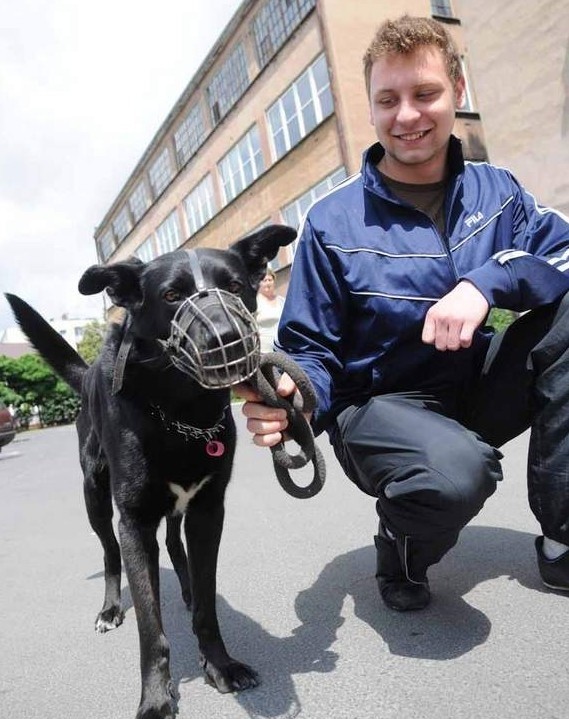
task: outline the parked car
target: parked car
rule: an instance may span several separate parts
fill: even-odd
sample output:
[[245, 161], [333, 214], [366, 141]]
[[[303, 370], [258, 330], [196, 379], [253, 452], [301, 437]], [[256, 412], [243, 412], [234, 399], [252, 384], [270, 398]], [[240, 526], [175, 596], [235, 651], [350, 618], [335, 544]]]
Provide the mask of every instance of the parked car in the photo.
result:
[[10, 412], [4, 403], [0, 400], [0, 451], [6, 445], [13, 440], [16, 434], [14, 421]]

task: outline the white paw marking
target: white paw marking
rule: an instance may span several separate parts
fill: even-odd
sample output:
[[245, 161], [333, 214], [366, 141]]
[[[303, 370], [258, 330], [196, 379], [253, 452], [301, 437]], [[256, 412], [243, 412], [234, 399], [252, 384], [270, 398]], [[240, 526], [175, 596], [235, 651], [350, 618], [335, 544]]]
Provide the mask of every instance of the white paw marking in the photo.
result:
[[183, 514], [185, 511], [189, 502], [205, 484], [211, 477], [211, 475], [207, 475], [197, 484], [191, 486], [187, 491], [183, 489], [183, 487], [174, 483], [169, 483], [169, 487], [172, 492], [177, 498], [173, 513], [178, 513]]

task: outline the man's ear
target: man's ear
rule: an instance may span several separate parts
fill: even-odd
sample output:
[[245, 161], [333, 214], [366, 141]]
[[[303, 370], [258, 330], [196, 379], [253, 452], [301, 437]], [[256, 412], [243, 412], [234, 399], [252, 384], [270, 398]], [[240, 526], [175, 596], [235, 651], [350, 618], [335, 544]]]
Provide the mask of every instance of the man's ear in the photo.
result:
[[87, 269], [80, 279], [78, 286], [80, 294], [89, 295], [98, 293], [105, 289], [114, 304], [125, 308], [131, 309], [141, 302], [142, 298], [140, 283], [140, 275], [145, 264], [136, 258], [132, 258], [127, 261], [107, 266], [94, 265]]
[[456, 80], [455, 85], [455, 99], [456, 107], [459, 111], [463, 107], [466, 99], [466, 82], [464, 76], [460, 74], [460, 77]]
[[256, 288], [266, 272], [267, 263], [277, 255], [279, 248], [290, 244], [297, 236], [296, 230], [286, 225], [270, 225], [234, 243], [228, 250], [239, 255], [246, 267], [252, 286]]

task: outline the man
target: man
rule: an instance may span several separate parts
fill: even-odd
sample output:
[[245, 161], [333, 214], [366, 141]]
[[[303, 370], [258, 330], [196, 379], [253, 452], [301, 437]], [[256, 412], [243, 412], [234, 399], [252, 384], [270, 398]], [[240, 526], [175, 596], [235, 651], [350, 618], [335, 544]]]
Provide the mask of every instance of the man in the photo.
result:
[[[317, 391], [320, 404], [311, 420], [316, 432], [327, 430], [343, 470], [363, 491], [378, 498], [377, 577], [381, 596], [386, 605], [400, 611], [425, 608], [431, 599], [426, 571], [456, 543], [460, 530], [477, 514], [502, 477], [498, 447], [532, 426], [528, 470], [529, 500], [545, 536], [536, 539], [539, 571], [546, 586], [569, 591], [569, 275], [569, 221], [537, 204], [507, 171], [484, 163], [464, 164], [459, 141], [451, 135], [456, 109], [462, 105], [465, 89], [458, 52], [446, 30], [434, 20], [407, 16], [382, 24], [363, 59], [371, 119], [379, 142], [365, 152], [361, 174], [351, 177], [311, 207], [302, 225], [277, 344], [307, 371]], [[242, 386], [248, 427], [259, 447], [276, 444], [286, 430], [284, 412], [264, 406], [252, 390]], [[494, 336], [483, 324], [491, 306], [527, 312], [503, 334]], [[296, 388], [285, 374], [278, 389], [284, 397]]]

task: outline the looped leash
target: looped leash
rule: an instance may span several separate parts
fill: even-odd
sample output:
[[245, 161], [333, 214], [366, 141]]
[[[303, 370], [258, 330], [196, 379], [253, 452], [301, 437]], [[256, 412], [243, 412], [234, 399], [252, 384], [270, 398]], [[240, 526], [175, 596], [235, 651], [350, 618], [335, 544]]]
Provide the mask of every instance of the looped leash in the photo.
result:
[[[323, 488], [326, 472], [324, 457], [315, 442], [311, 427], [302, 412], [311, 412], [316, 408], [317, 400], [314, 389], [306, 373], [287, 355], [273, 352], [261, 355], [259, 366], [256, 373], [251, 380], [256, 387], [264, 402], [270, 406], [285, 409], [288, 421], [287, 433], [300, 447], [299, 453], [293, 456], [289, 453], [282, 442], [271, 448], [275, 474], [280, 485], [291, 496], [301, 499], [313, 497]], [[313, 481], [307, 487], [300, 487], [292, 480], [289, 470], [303, 467], [311, 461], [314, 467]], [[291, 400], [277, 395], [276, 388], [282, 372], [286, 372], [296, 384], [298, 391]]]

